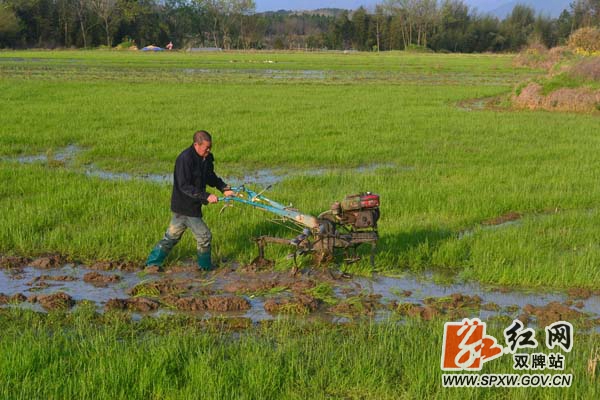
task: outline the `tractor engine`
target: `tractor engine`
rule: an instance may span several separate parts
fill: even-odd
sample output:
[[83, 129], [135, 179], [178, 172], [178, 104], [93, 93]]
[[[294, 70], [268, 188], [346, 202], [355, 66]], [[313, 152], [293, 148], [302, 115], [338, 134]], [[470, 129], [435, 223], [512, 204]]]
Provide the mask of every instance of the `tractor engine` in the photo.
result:
[[379, 210], [380, 201], [378, 195], [368, 192], [353, 195], [349, 195], [341, 202], [337, 202], [333, 203], [328, 213], [329, 215], [333, 216], [338, 224], [351, 226], [356, 229], [376, 228], [380, 213]]

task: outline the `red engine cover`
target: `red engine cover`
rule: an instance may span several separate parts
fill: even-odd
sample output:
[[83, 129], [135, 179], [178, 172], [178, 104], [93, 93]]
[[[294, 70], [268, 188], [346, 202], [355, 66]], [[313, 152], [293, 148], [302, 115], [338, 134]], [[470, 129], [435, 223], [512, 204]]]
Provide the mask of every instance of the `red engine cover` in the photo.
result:
[[360, 199], [360, 203], [362, 208], [372, 208], [379, 207], [380, 204], [379, 195], [373, 194], [364, 194], [366, 195], [361, 195]]
[[360, 193], [362, 194], [351, 195], [347, 196], [341, 203], [342, 210], [347, 211], [351, 211], [358, 210], [362, 209], [375, 208], [379, 207], [380, 203], [379, 199], [379, 195], [370, 193]]

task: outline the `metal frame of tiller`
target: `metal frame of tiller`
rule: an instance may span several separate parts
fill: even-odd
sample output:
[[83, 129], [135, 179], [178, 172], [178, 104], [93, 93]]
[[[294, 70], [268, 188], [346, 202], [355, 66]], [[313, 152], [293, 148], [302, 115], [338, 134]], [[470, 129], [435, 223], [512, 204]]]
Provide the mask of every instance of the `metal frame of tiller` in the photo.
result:
[[317, 217], [303, 213], [296, 209], [269, 199], [262, 194], [271, 187], [270, 185], [258, 193], [242, 185], [231, 189], [237, 195], [228, 197], [220, 197], [219, 201], [226, 202], [221, 212], [228, 206], [233, 206], [233, 202], [244, 204], [274, 214], [281, 218], [272, 222], [281, 223], [290, 229], [299, 231], [301, 228], [301, 233], [293, 239], [287, 239], [262, 235], [252, 239], [258, 245], [258, 256], [254, 263], [261, 263], [267, 261], [264, 257], [264, 248], [267, 243], [272, 243], [291, 246], [294, 248], [293, 257], [295, 266], [297, 255], [314, 253], [318, 265], [334, 260], [334, 249], [343, 249], [346, 262], [354, 262], [360, 260], [356, 249], [359, 245], [367, 243], [371, 244], [370, 262], [373, 267], [378, 236], [376, 223], [379, 216], [379, 208], [375, 208], [370, 212], [376, 212], [376, 216], [370, 222], [371, 226], [358, 228], [345, 217], [343, 213], [336, 212], [333, 208], [322, 213]]

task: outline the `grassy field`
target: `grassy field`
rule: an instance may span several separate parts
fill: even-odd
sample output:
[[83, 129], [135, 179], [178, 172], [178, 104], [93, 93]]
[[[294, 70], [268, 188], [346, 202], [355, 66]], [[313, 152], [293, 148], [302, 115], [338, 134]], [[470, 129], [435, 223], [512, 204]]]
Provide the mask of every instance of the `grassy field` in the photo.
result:
[[[473, 100], [507, 95], [521, 83], [543, 72], [513, 67], [511, 55], [280, 53], [141, 54], [109, 52], [38, 52], [0, 52], [0, 253], [33, 256], [54, 252], [82, 261], [123, 259], [142, 262], [169, 222], [170, 186], [143, 179], [146, 174], [171, 174], [176, 155], [190, 143], [193, 131], [204, 128], [213, 134], [217, 173], [233, 179], [259, 173], [285, 176], [266, 194], [270, 197], [316, 215], [347, 194], [369, 190], [381, 194], [380, 244], [375, 270], [392, 274], [407, 270], [451, 273], [463, 279], [510, 286], [597, 289], [600, 283], [599, 186], [598, 117], [594, 115], [515, 111], [505, 107], [480, 109]], [[442, 389], [440, 359], [443, 321], [394, 321], [333, 326], [283, 320], [238, 333], [203, 327], [184, 316], [148, 318], [133, 324], [122, 314], [97, 314], [81, 305], [75, 312], [42, 314], [15, 309], [0, 309], [0, 398], [508, 398], [597, 398], [598, 335], [576, 332], [575, 349], [568, 355], [566, 372], [575, 375], [572, 389]], [[247, 262], [256, 254], [249, 237], [265, 234], [287, 234], [258, 211], [236, 207], [219, 215], [219, 206], [204, 208], [218, 259]], [[196, 250], [189, 233], [168, 259], [170, 264], [193, 258]], [[88, 169], [131, 174], [141, 179], [108, 180], [86, 175]], [[486, 365], [485, 373], [513, 373], [510, 356]], [[52, 158], [69, 144], [77, 148], [67, 163]], [[46, 155], [51, 162], [23, 163], [18, 157]], [[520, 217], [507, 224], [489, 222], [511, 213]], [[353, 272], [371, 272], [367, 262], [348, 267]], [[285, 267], [284, 250], [272, 253]], [[490, 332], [501, 339], [503, 326], [496, 326]]]
[[[161, 236], [169, 219], [169, 186], [139, 181], [103, 181], [80, 173], [88, 166], [114, 172], [170, 174], [175, 156], [190, 143], [193, 131], [205, 128], [214, 134], [217, 172], [223, 176], [240, 176], [274, 168], [295, 173], [268, 192], [271, 197], [308, 212], [318, 213], [346, 194], [368, 189], [382, 195], [381, 243], [377, 270], [452, 270], [464, 278], [507, 285], [596, 288], [599, 283], [600, 242], [597, 173], [599, 166], [597, 116], [464, 108], [460, 102], [510, 93], [516, 83], [536, 75], [536, 71], [512, 68], [510, 56], [476, 55], [241, 53], [191, 54], [142, 54], [103, 52], [1, 52], [0, 57], [0, 144], [1, 208], [0, 252], [32, 255], [54, 251], [79, 259], [126, 259], [142, 261], [151, 245]], [[248, 261], [255, 250], [247, 238], [275, 230], [258, 211], [237, 208], [219, 216], [215, 206], [206, 212], [220, 257]], [[71, 144], [83, 149], [69, 168], [41, 164], [28, 166], [10, 160], [16, 156], [43, 154]], [[512, 211], [523, 215], [518, 223], [492, 228], [481, 223]], [[170, 260], [192, 257], [194, 250], [189, 237]], [[322, 175], [302, 175], [303, 170], [322, 168]], [[359, 174], [354, 167], [372, 166]]]
[[[282, 320], [239, 333], [220, 329], [218, 321], [207, 328], [186, 317], [148, 318], [136, 323], [129, 322], [119, 314], [96, 315], [87, 307], [70, 314], [52, 313], [48, 315], [16, 310], [0, 310], [0, 398], [21, 399], [39, 398], [118, 399], [187, 399], [191, 398], [232, 399], [469, 399], [474, 398], [557, 399], [573, 398], [592, 399], [598, 396], [597, 371], [599, 336], [578, 335], [572, 353], [566, 353], [564, 374], [574, 374], [571, 388], [443, 388], [441, 382], [440, 358], [443, 324], [439, 321], [426, 322], [410, 319], [403, 324], [359, 322], [347, 325], [307, 324]], [[512, 357], [504, 356], [485, 365], [483, 373], [514, 373]], [[502, 338], [502, 329], [492, 327], [487, 333]], [[557, 372], [546, 370], [529, 373]]]

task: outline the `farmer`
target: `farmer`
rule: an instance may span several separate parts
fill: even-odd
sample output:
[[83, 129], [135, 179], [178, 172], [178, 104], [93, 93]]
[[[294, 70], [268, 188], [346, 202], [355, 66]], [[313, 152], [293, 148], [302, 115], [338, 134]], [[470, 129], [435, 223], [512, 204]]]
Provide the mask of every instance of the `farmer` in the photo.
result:
[[179, 241], [186, 229], [190, 228], [197, 242], [197, 262], [200, 269], [209, 271], [212, 267], [211, 256], [211, 232], [203, 220], [201, 210], [202, 204], [218, 203], [217, 195], [206, 193], [206, 185], [217, 188], [226, 196], [231, 196], [235, 193], [214, 172], [214, 159], [211, 153], [212, 137], [207, 131], [196, 131], [193, 137], [193, 144], [178, 156], [175, 163], [173, 187], [171, 201], [172, 220], [164, 236], [151, 251], [146, 262], [147, 267], [152, 266], [161, 267], [168, 254]]

